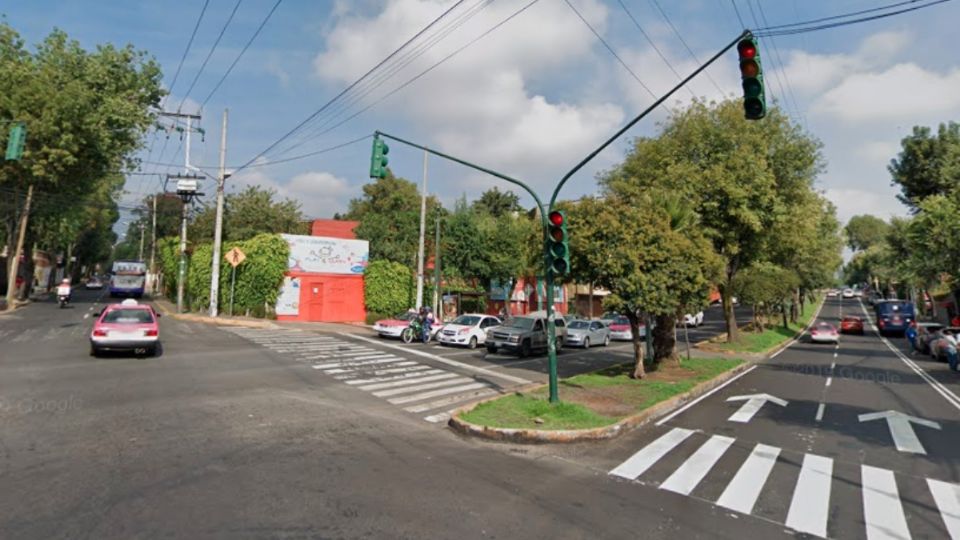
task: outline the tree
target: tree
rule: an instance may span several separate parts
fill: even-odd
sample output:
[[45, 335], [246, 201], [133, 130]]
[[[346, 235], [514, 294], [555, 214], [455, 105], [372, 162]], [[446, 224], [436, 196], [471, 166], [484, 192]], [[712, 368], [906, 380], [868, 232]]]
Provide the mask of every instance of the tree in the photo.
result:
[[916, 211], [923, 200], [930, 196], [949, 193], [956, 190], [960, 184], [960, 124], [953, 122], [939, 125], [936, 135], [932, 135], [930, 127], [923, 126], [914, 126], [912, 134], [901, 140], [901, 151], [897, 157], [891, 161], [888, 167], [894, 185], [899, 185], [901, 190], [898, 199]]
[[754, 325], [757, 332], [763, 331], [765, 325], [769, 318], [777, 314], [781, 314], [783, 327], [788, 328], [787, 312], [784, 306], [790, 301], [796, 288], [800, 286], [800, 279], [794, 272], [769, 262], [758, 262], [745, 269], [738, 275], [734, 287], [741, 301], [753, 307], [754, 315]]
[[772, 107], [763, 121], [745, 121], [740, 100], [728, 100], [718, 104], [697, 102], [671, 116], [657, 137], [637, 139], [623, 164], [604, 175], [600, 180], [608, 191], [631, 200], [654, 188], [673, 193], [692, 203], [714, 251], [724, 262], [724, 273], [717, 286], [722, 296], [728, 337], [732, 341], [737, 340], [737, 326], [733, 311], [731, 286], [740, 270], [768, 258], [778, 224], [796, 217], [790, 210], [796, 200], [802, 199], [813, 190], [813, 180], [823, 167], [819, 142], [812, 138], [778, 109]]
[[494, 187], [482, 193], [479, 199], [475, 200], [472, 205], [473, 209], [481, 213], [484, 213], [497, 218], [520, 211], [522, 209], [519, 203], [519, 197], [511, 191], [502, 192], [496, 187]]
[[883, 220], [873, 215], [866, 214], [854, 216], [850, 219], [844, 229], [847, 239], [847, 244], [852, 250], [857, 251], [865, 250], [884, 241], [886, 235], [890, 228], [889, 224]]
[[[259, 234], [270, 233], [304, 234], [308, 233], [308, 224], [297, 201], [290, 199], [276, 200], [276, 191], [258, 186], [250, 186], [238, 193], [227, 194], [224, 199], [223, 232], [223, 241], [240, 241], [249, 239]], [[205, 209], [193, 218], [189, 235], [191, 241], [213, 240], [216, 208], [211, 206]]]

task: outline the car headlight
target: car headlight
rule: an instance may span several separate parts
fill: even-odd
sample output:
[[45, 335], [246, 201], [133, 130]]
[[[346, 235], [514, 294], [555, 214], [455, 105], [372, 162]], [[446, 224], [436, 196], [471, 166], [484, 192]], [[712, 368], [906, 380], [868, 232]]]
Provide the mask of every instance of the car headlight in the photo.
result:
[[519, 342], [521, 336], [515, 335], [509, 337], [508, 341], [515, 343]]

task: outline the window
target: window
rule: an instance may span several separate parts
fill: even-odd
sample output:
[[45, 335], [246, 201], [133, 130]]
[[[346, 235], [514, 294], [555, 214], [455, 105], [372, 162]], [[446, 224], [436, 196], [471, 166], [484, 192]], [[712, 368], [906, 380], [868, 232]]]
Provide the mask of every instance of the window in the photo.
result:
[[103, 318], [102, 322], [106, 323], [121, 324], [149, 324], [154, 322], [153, 316], [149, 310], [145, 309], [118, 309], [107, 312]]
[[538, 319], [538, 320], [535, 321], [533, 329], [535, 331], [542, 331], [543, 329], [542, 321]]
[[565, 327], [566, 321], [562, 318], [559, 318], [555, 319], [555, 327], [557, 328], [561, 328]]
[[602, 327], [602, 325], [601, 324], [597, 322], [593, 322], [590, 327], [590, 329], [596, 331], [596, 330], [600, 330]]

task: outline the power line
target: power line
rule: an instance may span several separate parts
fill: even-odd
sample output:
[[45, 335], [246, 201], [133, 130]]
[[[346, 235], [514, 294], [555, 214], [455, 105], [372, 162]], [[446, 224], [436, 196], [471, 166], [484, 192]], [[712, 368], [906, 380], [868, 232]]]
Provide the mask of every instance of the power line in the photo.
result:
[[[778, 72], [775, 66], [771, 66], [775, 68], [771, 70], [774, 79], [779, 89], [779, 94], [781, 97], [783, 106], [788, 115], [793, 116], [790, 112], [790, 103]], [[746, 1], [750, 13], [756, 27], [761, 27], [760, 23], [754, 10], [753, 5], [750, 0]], [[771, 65], [775, 63], [774, 61], [775, 57], [771, 55], [770, 60]]]
[[[882, 19], [930, 7], [950, 1], [951, 0], [936, 0], [929, 3], [871, 16], [854, 19], [828, 24], [791, 28], [783, 30], [777, 30], [772, 28], [783, 28], [801, 25], [807, 23], [793, 23], [789, 25], [781, 25], [768, 29], [759, 29], [753, 34], [759, 37], [764, 37], [788, 35], [793, 35], [857, 24]], [[852, 14], [840, 15], [819, 20], [844, 18]], [[868, 11], [876, 11], [884, 8], [876, 8]]]
[[769, 27], [762, 29], [766, 31], [807, 25], [856, 16], [890, 9], [906, 5], [915, 4], [926, 0], [906, 0], [859, 11], [849, 12], [843, 14], [825, 17], [793, 23], [788, 23]]
[[[672, 22], [657, 0], [651, 0], [652, 3], [680, 41], [693, 60], [699, 65], [702, 64]], [[704, 73], [722, 96], [724, 92], [714, 79], [710, 75], [708, 71]]]
[[747, 26], [744, 21], [736, 4], [735, 0], [730, 0], [730, 2], [736, 14], [736, 16], [740, 23], [741, 27], [742, 28], [746, 28]]
[[[637, 20], [627, 7], [622, 0], [617, 0], [619, 4], [647, 41], [672, 72], [676, 76], [678, 80], [682, 80], [682, 76], [677, 71], [671, 63], [661, 51], [657, 45], [645, 31]], [[698, 98], [691, 88], [686, 87], [694, 99]]]
[[234, 60], [221, 78], [203, 101], [201, 104], [201, 110], [216, 92], [229, 75], [250, 46], [258, 36], [279, 6], [282, 0], [277, 1], [260, 24], [254, 33]]
[[604, 46], [639, 84], [656, 100], [657, 96], [636, 74], [623, 60], [607, 42], [581, 14], [573, 5], [569, 0], [564, 0], [567, 5], [590, 30]]
[[192, 44], [209, 3], [209, 0], [205, 0], [204, 4], [201, 11], [183, 54], [174, 75], [173, 80], [168, 90], [172, 93], [183, 65], [192, 45]]
[[[771, 35], [770, 41], [773, 46], [774, 54], [779, 65], [788, 94], [789, 98], [793, 103], [794, 110], [799, 116], [806, 126], [806, 120], [805, 116], [798, 106], [798, 103], [789, 80], [785, 65], [781, 58], [778, 47], [774, 38]], [[757, 1], [757, 6], [764, 24], [765, 25], [769, 24], [765, 15], [761, 2]]]
[[222, 28], [221, 28], [220, 32], [192, 81], [186, 92], [178, 110], [180, 109], [195, 86], [210, 59], [217, 48], [226, 30], [231, 23], [243, 0], [237, 0], [237, 2]]

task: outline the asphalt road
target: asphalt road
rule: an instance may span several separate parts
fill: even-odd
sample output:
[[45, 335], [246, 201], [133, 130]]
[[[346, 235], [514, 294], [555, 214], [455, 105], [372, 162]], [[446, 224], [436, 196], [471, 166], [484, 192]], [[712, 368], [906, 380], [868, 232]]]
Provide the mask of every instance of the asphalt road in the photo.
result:
[[[446, 380], [464, 376], [483, 390], [522, 384], [501, 376], [427, 356], [393, 355], [398, 350], [345, 335], [290, 331], [295, 335], [234, 331], [165, 318], [161, 320], [162, 357], [89, 357], [87, 338], [98, 295], [80, 291], [68, 310], [48, 300], [0, 317], [0, 523], [0, 539], [65, 538], [581, 538], [704, 538], [717, 536], [710, 507], [666, 512], [661, 498], [636, 498], [636, 485], [614, 481], [602, 470], [562, 460], [538, 460], [533, 450], [458, 438], [439, 422], [424, 421], [424, 412], [410, 413], [410, 404], [436, 403], [449, 393], [423, 397], [446, 387], [421, 388], [388, 395], [360, 386], [344, 366], [375, 360], [439, 373]], [[775, 536], [782, 528], [762, 521], [728, 521], [720, 536]]]

